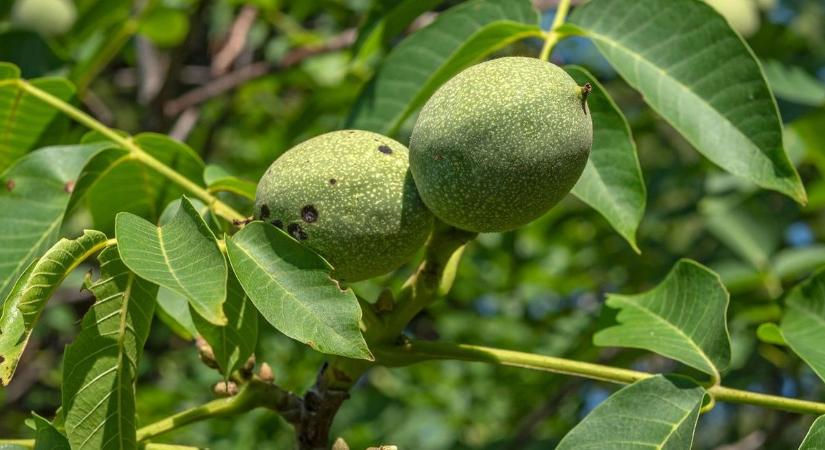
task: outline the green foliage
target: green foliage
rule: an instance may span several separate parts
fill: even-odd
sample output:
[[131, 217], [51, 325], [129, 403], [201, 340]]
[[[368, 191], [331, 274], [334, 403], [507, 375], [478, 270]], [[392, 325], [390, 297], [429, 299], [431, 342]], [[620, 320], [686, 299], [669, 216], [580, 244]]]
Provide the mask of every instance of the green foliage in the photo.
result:
[[534, 36], [540, 31], [536, 24], [536, 15], [528, 2], [504, 0], [474, 0], [441, 14], [434, 23], [406, 39], [390, 53], [360, 96], [347, 121], [347, 127], [374, 131], [391, 136], [397, 133], [405, 120], [426, 102], [427, 98], [442, 84], [464, 68], [505, 45], [530, 36]]
[[746, 178], [760, 186], [781, 192], [802, 203], [806, 203], [806, 194], [799, 177], [783, 150], [781, 125], [774, 100], [758, 62], [739, 36], [731, 30], [727, 23], [708, 6], [692, 0], [596, 0], [574, 10], [564, 31], [590, 37], [605, 57], [629, 84], [643, 93], [646, 102], [676, 128], [700, 152], [712, 161], [733, 174]]
[[654, 448], [666, 450], [678, 450], [691, 448], [699, 412], [705, 393], [704, 389], [683, 379], [666, 377], [659, 375], [635, 383], [622, 389], [596, 408], [559, 443], [557, 450], [585, 448]]
[[226, 325], [227, 319], [222, 308], [227, 293], [227, 265], [214, 235], [189, 200], [184, 198], [177, 213], [166, 225], [157, 227], [139, 217], [129, 213], [119, 213], [116, 222], [116, 235], [118, 242], [118, 249], [125, 265], [141, 277], [186, 297], [192, 307], [206, 320], [216, 325]]
[[363, 359], [373, 359], [359, 330], [361, 312], [355, 296], [351, 289], [341, 289], [329, 276], [331, 268], [324, 260], [275, 227], [261, 222], [253, 222], [226, 241], [229, 259], [241, 285], [264, 319], [281, 332], [321, 352]]
[[68, 439], [62, 434], [57, 429], [54, 425], [44, 418], [33, 412], [33, 418], [36, 429], [34, 450], [70, 450]]
[[0, 385], [5, 386], [10, 382], [28, 340], [48, 300], [66, 276], [84, 260], [102, 248], [108, 240], [104, 234], [90, 229], [75, 240], [61, 239], [41, 257], [30, 265], [18, 279], [4, 301], [0, 325], [3, 331], [0, 335]]
[[81, 325], [81, 331], [73, 343], [66, 348], [63, 367], [63, 385], [62, 394], [66, 431], [69, 440], [74, 449], [136, 449], [135, 385], [141, 356], [148, 334], [155, 306], [157, 286], [138, 277], [122, 263], [116, 247], [110, 247], [99, 253], [100, 275], [94, 282], [88, 274], [86, 278], [86, 287], [95, 297], [95, 303], [85, 315]]
[[790, 347], [796, 353], [811, 366], [821, 379], [825, 380], [825, 351], [821, 344], [825, 336], [825, 292], [825, 272], [820, 270], [810, 278], [793, 289], [787, 296], [785, 313], [781, 325], [782, 334]]
[[636, 239], [636, 232], [645, 210], [646, 198], [646, 190], [630, 128], [620, 110], [594, 76], [581, 67], [567, 66], [566, 70], [580, 86], [590, 82], [593, 89], [587, 99], [588, 108], [593, 122], [593, 142], [589, 158], [582, 174], [571, 193], [601, 213], [638, 253], [639, 251]]
[[825, 446], [825, 416], [821, 416], [815, 420], [805, 438], [799, 448], [799, 450], [815, 450]]

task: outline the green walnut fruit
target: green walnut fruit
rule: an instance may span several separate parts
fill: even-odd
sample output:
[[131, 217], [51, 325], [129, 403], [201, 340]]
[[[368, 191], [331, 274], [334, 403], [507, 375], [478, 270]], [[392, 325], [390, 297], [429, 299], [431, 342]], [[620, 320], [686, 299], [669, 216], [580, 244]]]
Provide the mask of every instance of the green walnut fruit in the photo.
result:
[[12, 21], [18, 26], [36, 31], [44, 35], [50, 36], [63, 34], [70, 29], [76, 20], [77, 12], [72, 0], [17, 0], [12, 11]]
[[410, 259], [426, 240], [432, 229], [433, 217], [420, 198], [409, 170], [409, 149], [392, 139], [367, 131], [346, 130], [328, 133], [306, 141], [287, 151], [270, 166], [258, 184], [255, 205], [256, 217], [281, 228], [325, 258], [334, 267], [333, 276], [340, 281], [352, 282], [369, 278], [392, 271]]
[[539, 217], [558, 202], [571, 190], [584, 169], [592, 143], [592, 122], [586, 103], [590, 85], [581, 87], [561, 68], [535, 58], [505, 57], [478, 64], [463, 71], [443, 85], [424, 106], [415, 124], [410, 143], [410, 166], [416, 185], [423, 200], [436, 217], [455, 227], [477, 232], [496, 232], [517, 228]]

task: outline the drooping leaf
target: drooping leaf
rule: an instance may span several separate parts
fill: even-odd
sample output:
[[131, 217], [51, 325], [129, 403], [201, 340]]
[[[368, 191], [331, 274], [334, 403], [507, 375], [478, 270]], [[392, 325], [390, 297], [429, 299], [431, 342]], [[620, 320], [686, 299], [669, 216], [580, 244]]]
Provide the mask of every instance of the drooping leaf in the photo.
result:
[[670, 378], [658, 375], [634, 383], [615, 393], [597, 407], [563, 438], [555, 450], [592, 449], [640, 449], [687, 450], [691, 448], [699, 411], [706, 392], [703, 388], [680, 378]]
[[[107, 161], [100, 161], [90, 169], [100, 173], [88, 190], [87, 205], [93, 217], [96, 227], [105, 231], [111, 230], [114, 225], [114, 218], [118, 212], [130, 212], [155, 222], [167, 204], [183, 195], [184, 190], [172, 181], [142, 163], [131, 158], [113, 158]], [[164, 135], [149, 133], [143, 133], [132, 138], [135, 144], [152, 156], [183, 175], [198, 185], [203, 185], [201, 178], [204, 166], [198, 155], [189, 147]], [[94, 136], [89, 139], [101, 140], [100, 136]]]
[[33, 413], [33, 419], [35, 426], [35, 441], [34, 450], [70, 450], [70, 446], [66, 437], [51, 423], [40, 415]]
[[198, 335], [186, 297], [180, 295], [169, 289], [164, 288], [160, 288], [158, 293], [156, 314], [158, 318], [172, 330], [176, 335], [185, 340], [192, 340]]
[[109, 247], [99, 254], [100, 276], [95, 282], [87, 275], [86, 286], [97, 299], [84, 317], [78, 337], [66, 350], [64, 357], [62, 395], [67, 434], [74, 449], [136, 449], [135, 384], [138, 364], [148, 333], [154, 309], [157, 286], [137, 277], [120, 261], [117, 248]]
[[204, 180], [210, 192], [230, 192], [251, 200], [255, 199], [257, 185], [254, 181], [245, 180], [235, 177], [227, 172], [221, 167], [213, 165], [208, 165], [204, 171]]
[[569, 66], [564, 68], [580, 86], [590, 82], [593, 89], [587, 100], [593, 123], [593, 144], [587, 164], [579, 180], [571, 191], [580, 199], [601, 213], [616, 231], [625, 238], [634, 250], [639, 251], [636, 241], [636, 231], [644, 213], [646, 202], [646, 189], [630, 129], [622, 113], [606, 91], [591, 74], [581, 67]]
[[825, 416], [820, 416], [815, 420], [799, 448], [799, 450], [820, 450], [825, 448]]
[[797, 103], [813, 106], [817, 106], [825, 104], [825, 85], [807, 72], [803, 68], [796, 66], [789, 66], [775, 60], [763, 61], [763, 66], [766, 77], [772, 90], [776, 96], [782, 99]]
[[347, 121], [347, 127], [374, 131], [393, 136], [408, 116], [421, 107], [436, 89], [459, 71], [498, 49], [523, 38], [541, 34], [537, 14], [528, 0], [473, 0], [452, 8], [442, 14], [430, 25], [411, 35], [391, 51], [371, 81], [360, 95]]
[[361, 311], [352, 289], [341, 290], [330, 277], [331, 266], [320, 257], [275, 227], [261, 222], [253, 222], [226, 241], [228, 254], [231, 265], [244, 290], [263, 317], [279, 331], [321, 352], [363, 359], [373, 359], [359, 330]]
[[710, 375], [717, 382], [720, 378], [720, 372], [729, 365], [731, 355], [730, 340], [726, 319], [729, 296], [718, 275], [692, 260], [680, 260], [661, 283], [650, 291], [635, 295], [609, 294], [606, 302], [609, 307], [620, 310], [617, 316], [618, 324], [598, 332], [594, 337], [594, 344], [601, 346], [614, 346], [646, 349], [681, 362]]
[[102, 233], [92, 230], [88, 230], [75, 240], [62, 239], [53, 246], [38, 260], [30, 265], [17, 281], [4, 301], [0, 323], [0, 385], [7, 385], [13, 376], [16, 366], [37, 321], [51, 295], [67, 275], [84, 260], [104, 247], [108, 238]]
[[[58, 116], [59, 112], [41, 100], [24, 91], [20, 86], [20, 70], [12, 64], [0, 62], [0, 172], [6, 170], [12, 163], [32, 149], [38, 142], [52, 121]], [[71, 99], [74, 94], [74, 89], [70, 83], [60, 78], [43, 78], [27, 81], [32, 85], [53, 95], [65, 101]]]
[[20, 159], [0, 176], [0, 299], [5, 298], [12, 284], [29, 263], [39, 256], [57, 240], [65, 212], [70, 200], [73, 184], [89, 161], [97, 155], [112, 148], [108, 142], [88, 145], [49, 147], [31, 153]]
[[254, 352], [257, 341], [258, 331], [258, 313], [243, 290], [234, 274], [230, 271], [227, 289], [227, 297], [223, 306], [228, 322], [223, 326], [216, 326], [200, 317], [196, 311], [192, 311], [191, 315], [195, 328], [211, 347], [221, 372], [226, 378], [235, 370], [242, 366], [249, 356]]
[[792, 350], [804, 360], [817, 374], [821, 379], [825, 380], [825, 348], [822, 344], [825, 340], [825, 271], [820, 270], [805, 281], [793, 288], [785, 299], [786, 309], [780, 327], [785, 340]]
[[218, 325], [226, 324], [226, 319], [222, 307], [226, 294], [227, 265], [214, 235], [189, 200], [184, 198], [176, 215], [165, 225], [158, 227], [131, 213], [121, 213], [117, 215], [115, 228], [120, 255], [125, 265], [140, 277], [171, 290], [186, 297], [195, 310], [208, 321]]
[[802, 203], [806, 201], [805, 190], [796, 171], [783, 150], [781, 125], [776, 105], [758, 62], [753, 53], [722, 17], [706, 4], [692, 0], [593, 0], [574, 9], [568, 23], [560, 31], [589, 37], [618, 73], [631, 85], [643, 94], [647, 103], [672, 125], [703, 155], [729, 172], [747, 179], [762, 187], [779, 191]]

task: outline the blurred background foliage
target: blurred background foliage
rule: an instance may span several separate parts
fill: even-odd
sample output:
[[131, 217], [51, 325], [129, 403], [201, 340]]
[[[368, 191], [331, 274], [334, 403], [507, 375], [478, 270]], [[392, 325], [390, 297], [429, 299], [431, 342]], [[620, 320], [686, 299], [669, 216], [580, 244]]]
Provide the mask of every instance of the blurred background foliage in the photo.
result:
[[[823, 388], [814, 375], [784, 348], [759, 340], [759, 325], [778, 321], [783, 292], [825, 261], [825, 32], [825, 4], [820, 0], [709, 0], [747, 40], [763, 63], [786, 126], [786, 146], [804, 179], [811, 201], [805, 208], [778, 194], [760, 190], [715, 168], [642, 102], [641, 97], [617, 77], [588, 41], [576, 38], [561, 42], [554, 56], [555, 63], [584, 65], [598, 74], [631, 123], [648, 191], [647, 210], [639, 232], [640, 256], [596, 212], [571, 196], [539, 221], [512, 233], [483, 235], [469, 247], [450, 296], [414, 320], [409, 331], [419, 336], [604, 362], [646, 370], [676, 370], [673, 363], [640, 351], [594, 349], [591, 334], [612, 318], [602, 307], [605, 292], [635, 293], [654, 286], [680, 257], [690, 257], [720, 272], [732, 295], [729, 317], [735, 357], [725, 383], [731, 386], [823, 401]], [[185, 141], [208, 162], [248, 180], [257, 180], [271, 161], [297, 142], [340, 127], [361, 89], [388, 51], [406, 34], [431, 22], [436, 14], [460, 1], [421, 0], [417, 19], [394, 35], [392, 25], [368, 39], [380, 18], [397, 3], [391, 0], [0, 0], [0, 59], [16, 63], [27, 77], [66, 76], [78, 86], [77, 103], [105, 123], [129, 132], [156, 131]], [[338, 416], [333, 429], [356, 449], [393, 442], [412, 449], [550, 449], [579, 420], [617, 387], [611, 385], [516, 369], [458, 362], [433, 362], [398, 370], [374, 369], [364, 377]], [[78, 270], [49, 305], [11, 387], [0, 391], [0, 436], [30, 436], [24, 422], [32, 411], [51, 417], [59, 403], [59, 379], [63, 348], [77, 334], [79, 320], [93, 299], [79, 290], [83, 272]], [[155, 321], [144, 355], [138, 387], [138, 415], [143, 425], [212, 398], [211, 387], [220, 376], [199, 363], [194, 345], [175, 334], [163, 321]], [[813, 418], [752, 407], [721, 404], [701, 418], [695, 449], [794, 449]], [[291, 429], [273, 413], [258, 411], [239, 417], [196, 424], [172, 433], [170, 439], [219, 449], [291, 447]], [[297, 392], [310, 386], [323, 357], [264, 326], [256, 357], [272, 365], [278, 383]], [[396, 274], [356, 285], [357, 292], [374, 299], [384, 286], [398, 287], [412, 268], [407, 266]], [[55, 120], [47, 138], [65, 143], [79, 140], [84, 131], [65, 120]], [[527, 40], [503, 49], [499, 54], [537, 55], [541, 42]], [[66, 225], [65, 236], [90, 225], [90, 215], [81, 209]], [[552, 21], [554, 0], [538, 1], [545, 29]], [[250, 206], [229, 193], [227, 199], [248, 211]], [[398, 135], [406, 142], [412, 121]]]

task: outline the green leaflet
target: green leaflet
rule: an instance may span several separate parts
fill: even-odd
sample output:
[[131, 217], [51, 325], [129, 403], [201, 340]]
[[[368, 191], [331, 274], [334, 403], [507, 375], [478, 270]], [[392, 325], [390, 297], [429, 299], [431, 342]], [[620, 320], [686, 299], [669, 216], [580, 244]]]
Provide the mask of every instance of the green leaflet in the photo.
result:
[[825, 348], [821, 345], [825, 338], [825, 270], [820, 270], [802, 283], [793, 288], [785, 299], [786, 306], [785, 313], [780, 326], [783, 337], [792, 350], [806, 362], [822, 380], [825, 380]]
[[226, 262], [214, 235], [190, 201], [184, 197], [176, 215], [165, 225], [158, 227], [135, 215], [121, 212], [117, 215], [115, 228], [119, 251], [124, 264], [139, 276], [184, 296], [199, 314], [216, 325], [225, 325], [227, 320], [222, 308], [226, 295], [227, 271]]
[[98, 158], [110, 154], [123, 152], [114, 148], [110, 142], [80, 145], [47, 147], [28, 154], [20, 159], [0, 176], [0, 299], [4, 298], [15, 281], [28, 264], [43, 253], [58, 239], [60, 227], [71, 198], [82, 196], [79, 179], [85, 167]]
[[644, 213], [646, 202], [646, 190], [631, 131], [621, 111], [595, 77], [584, 69], [576, 66], [566, 66], [565, 69], [580, 86], [590, 82], [593, 89], [587, 100], [588, 106], [593, 122], [593, 143], [591, 153], [586, 166], [572, 193], [602, 214], [616, 231], [628, 242], [635, 251], [639, 252], [636, 240], [636, 232]]
[[706, 392], [703, 388], [680, 378], [670, 378], [658, 375], [634, 383], [618, 391], [597, 407], [582, 421], [568, 433], [555, 450], [592, 449], [638, 449], [687, 450], [691, 448], [699, 410]]
[[745, 178], [764, 188], [779, 191], [801, 203], [807, 202], [806, 194], [798, 174], [783, 149], [782, 130], [776, 104], [757, 60], [740, 36], [733, 31], [725, 20], [708, 5], [694, 0], [593, 0], [574, 9], [567, 24], [560, 29], [562, 33], [583, 35], [590, 38], [609, 62], [626, 81], [644, 95], [645, 101], [675, 128], [701, 153], [728, 172]]
[[8, 385], [15, 371], [17, 364], [37, 320], [51, 295], [67, 275], [84, 260], [104, 247], [107, 239], [103, 233], [88, 229], [83, 235], [73, 240], [61, 239], [38, 260], [32, 263], [15, 284], [4, 303], [0, 324], [2, 331], [0, 335], [0, 385]]
[[241, 285], [262, 316], [279, 331], [321, 352], [356, 358], [373, 360], [359, 329], [361, 311], [352, 289], [341, 290], [329, 275], [331, 268], [322, 258], [275, 227], [261, 222], [252, 222], [226, 241], [230, 263]]
[[64, 357], [62, 397], [66, 431], [73, 449], [136, 449], [135, 384], [138, 362], [148, 334], [155, 305], [157, 286], [136, 276], [120, 261], [117, 248], [109, 247], [99, 254], [100, 276], [94, 283], [87, 274], [86, 286], [94, 295], [97, 300], [83, 318], [81, 332], [73, 343], [67, 347]]
[[662, 282], [650, 291], [635, 295], [608, 294], [607, 306], [620, 310], [617, 317], [619, 324], [600, 331], [594, 337], [594, 344], [601, 346], [616, 346], [646, 349], [679, 361], [710, 375], [715, 383], [720, 379], [720, 372], [729, 365], [731, 355], [730, 342], [726, 319], [729, 296], [717, 275], [705, 267], [691, 260], [680, 260]]

